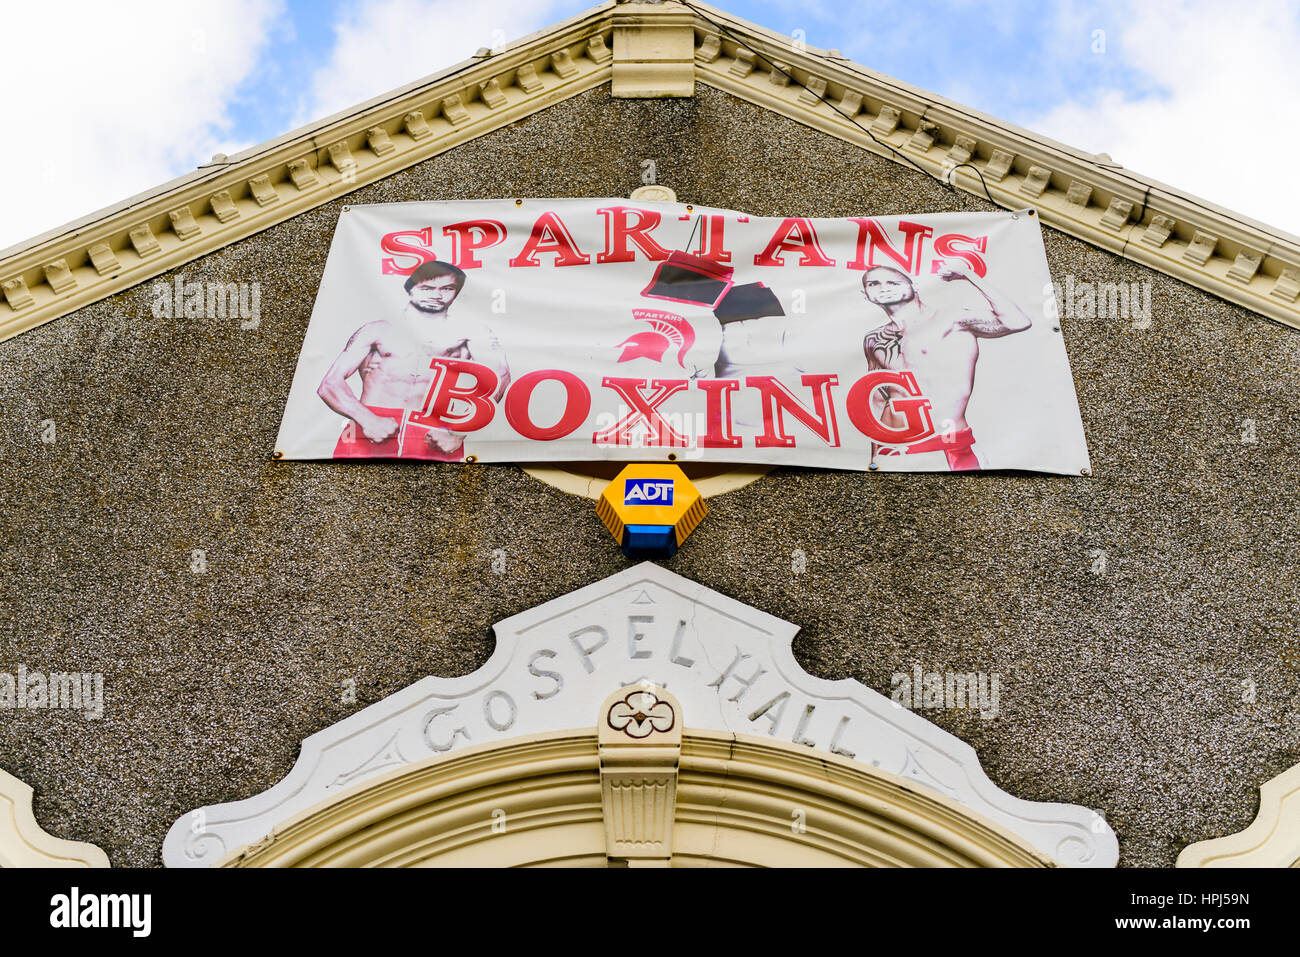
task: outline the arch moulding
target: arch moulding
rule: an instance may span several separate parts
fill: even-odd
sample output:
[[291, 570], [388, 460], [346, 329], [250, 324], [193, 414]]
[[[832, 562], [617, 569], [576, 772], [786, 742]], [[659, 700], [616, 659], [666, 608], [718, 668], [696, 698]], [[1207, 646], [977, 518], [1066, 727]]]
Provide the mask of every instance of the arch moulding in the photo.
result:
[[1022, 838], [942, 795], [885, 771], [761, 736], [682, 728], [681, 702], [663, 689], [647, 684], [624, 687], [604, 700], [595, 728], [534, 734], [429, 758], [351, 788], [287, 820], [262, 839], [235, 850], [219, 863], [227, 867], [399, 866], [1055, 866]]

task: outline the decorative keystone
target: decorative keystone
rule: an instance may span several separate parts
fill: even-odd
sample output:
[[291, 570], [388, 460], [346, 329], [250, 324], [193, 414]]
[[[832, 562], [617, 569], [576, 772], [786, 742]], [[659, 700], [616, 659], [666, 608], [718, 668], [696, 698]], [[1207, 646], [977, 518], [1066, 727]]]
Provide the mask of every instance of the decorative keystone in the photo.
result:
[[665, 734], [674, 729], [680, 730], [675, 709], [671, 704], [653, 694], [652, 685], [626, 687], [607, 711], [606, 726], [614, 731], [613, 740], [624, 743], [618, 735], [637, 741], [646, 739], [656, 734]]
[[613, 11], [613, 60], [611, 93], [615, 98], [689, 97], [694, 95], [695, 53], [694, 12], [679, 4], [634, 3], [619, 4]]
[[606, 833], [606, 851], [608, 859], [643, 866], [668, 866], [671, 857], [677, 780], [682, 738], [682, 710], [680, 702], [665, 690], [649, 682], [623, 687], [604, 700], [599, 713], [597, 734], [603, 811]]

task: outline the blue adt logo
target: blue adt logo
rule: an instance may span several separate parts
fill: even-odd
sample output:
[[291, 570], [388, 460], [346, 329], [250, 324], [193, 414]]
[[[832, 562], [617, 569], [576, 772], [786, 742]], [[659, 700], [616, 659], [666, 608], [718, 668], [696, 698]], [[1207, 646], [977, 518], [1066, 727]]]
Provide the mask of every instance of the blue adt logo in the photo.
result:
[[626, 480], [624, 501], [624, 505], [664, 505], [669, 506], [673, 504], [673, 481], [669, 479], [643, 479], [630, 478]]

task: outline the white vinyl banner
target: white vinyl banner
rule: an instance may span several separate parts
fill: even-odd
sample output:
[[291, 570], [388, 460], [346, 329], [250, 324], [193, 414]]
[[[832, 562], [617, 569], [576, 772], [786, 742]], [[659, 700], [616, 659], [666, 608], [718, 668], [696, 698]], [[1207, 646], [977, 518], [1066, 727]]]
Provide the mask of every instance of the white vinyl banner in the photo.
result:
[[1031, 211], [834, 218], [756, 217], [730, 210], [626, 199], [512, 199], [350, 206], [341, 213], [280, 428], [277, 449], [287, 459], [406, 459], [441, 462], [706, 461], [925, 472], [1011, 469], [1078, 475], [1091, 467], [1037, 219]]

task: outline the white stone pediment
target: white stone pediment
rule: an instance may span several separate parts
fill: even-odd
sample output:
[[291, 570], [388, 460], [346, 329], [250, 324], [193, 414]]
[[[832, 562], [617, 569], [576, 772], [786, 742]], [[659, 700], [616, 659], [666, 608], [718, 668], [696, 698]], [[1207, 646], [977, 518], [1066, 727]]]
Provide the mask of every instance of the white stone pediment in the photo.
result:
[[169, 867], [208, 866], [241, 845], [256, 841], [286, 819], [377, 775], [451, 750], [542, 732], [592, 728], [597, 707], [612, 690], [645, 680], [668, 689], [681, 701], [687, 727], [766, 736], [832, 753], [904, 777], [938, 791], [1009, 830], [1064, 865], [1110, 867], [1118, 860], [1117, 840], [1100, 815], [1080, 806], [1022, 801], [1002, 791], [986, 777], [971, 746], [852, 679], [829, 681], [808, 675], [795, 662], [790, 643], [799, 628], [650, 563], [644, 563], [496, 624], [496, 650], [480, 670], [458, 678], [428, 677], [305, 739], [297, 764], [281, 782], [250, 799], [198, 809], [176, 821], [165, 839], [162, 858]]

